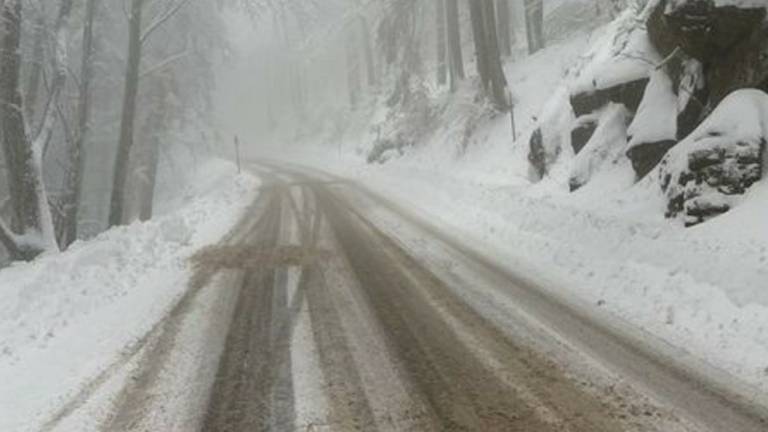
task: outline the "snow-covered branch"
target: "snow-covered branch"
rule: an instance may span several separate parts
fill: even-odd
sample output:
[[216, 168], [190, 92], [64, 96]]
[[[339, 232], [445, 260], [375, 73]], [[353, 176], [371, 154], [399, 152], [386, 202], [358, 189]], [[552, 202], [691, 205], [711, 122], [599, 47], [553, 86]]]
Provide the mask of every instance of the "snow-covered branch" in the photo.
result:
[[147, 27], [141, 36], [141, 43], [144, 44], [151, 34], [159, 28], [166, 22], [172, 18], [176, 13], [180, 11], [183, 6], [190, 2], [190, 0], [178, 0], [174, 5], [167, 9], [165, 13], [161, 14], [158, 18]]
[[12, 256], [20, 256], [21, 252], [18, 246], [16, 237], [10, 229], [5, 223], [2, 217], [0, 215], [0, 242]]
[[141, 72], [140, 78], [143, 78], [165, 68], [173, 63], [186, 57], [189, 55], [189, 51], [185, 49], [185, 50], [179, 53], [172, 55], [152, 66]]

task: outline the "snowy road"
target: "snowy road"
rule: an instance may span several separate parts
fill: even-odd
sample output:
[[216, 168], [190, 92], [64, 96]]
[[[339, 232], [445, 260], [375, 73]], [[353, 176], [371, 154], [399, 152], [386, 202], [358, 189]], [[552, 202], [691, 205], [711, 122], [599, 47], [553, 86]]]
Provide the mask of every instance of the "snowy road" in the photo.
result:
[[[184, 376], [184, 388], [198, 387], [190, 393], [202, 401], [195, 422], [205, 431], [621, 431], [766, 431], [765, 411], [722, 384], [719, 372], [677, 364], [668, 351], [650, 348], [643, 340], [619, 324], [595, 318], [574, 305], [541, 291], [481, 254], [482, 245], [464, 245], [420, 217], [354, 183], [320, 173], [273, 165], [253, 167], [266, 182], [258, 201], [227, 243], [199, 254], [196, 280], [201, 286], [218, 274], [217, 284], [226, 305], [196, 318], [213, 321], [201, 342], [184, 346], [190, 356], [203, 351], [223, 352], [218, 362]], [[156, 412], [172, 410], [166, 399], [150, 400], [158, 385], [183, 385], [164, 378], [180, 339], [175, 334], [149, 346], [131, 387], [124, 390], [103, 430], [190, 430], [190, 424]], [[168, 320], [189, 319], [182, 310]], [[172, 333], [181, 331], [178, 325], [166, 325]]]

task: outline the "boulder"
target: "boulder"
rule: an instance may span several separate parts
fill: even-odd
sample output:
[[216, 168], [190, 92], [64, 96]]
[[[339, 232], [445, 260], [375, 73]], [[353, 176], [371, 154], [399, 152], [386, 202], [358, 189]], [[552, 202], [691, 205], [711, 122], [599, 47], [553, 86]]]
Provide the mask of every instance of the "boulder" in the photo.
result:
[[590, 140], [598, 126], [597, 122], [593, 119], [578, 122], [571, 132], [571, 143], [574, 153], [578, 154]]
[[768, 131], [768, 94], [755, 90], [741, 90], [729, 95], [713, 113], [687, 138], [668, 152], [661, 163], [659, 174], [660, 185], [667, 198], [667, 217], [682, 217], [687, 226], [698, 224], [729, 210], [738, 202], [738, 198], [763, 177]]
[[[766, 7], [745, 8], [730, 5], [717, 7], [713, 0], [689, 0], [687, 1], [676, 1], [665, 8], [665, 25], [664, 30], [669, 32], [672, 39], [689, 55], [707, 64], [717, 61], [729, 52], [737, 44], [747, 39], [762, 25], [766, 15]], [[667, 47], [668, 40], [659, 38], [658, 33], [654, 39], [664, 42]]]
[[759, 88], [768, 78], [768, 25], [763, 25], [751, 32], [749, 36], [737, 42], [715, 59], [710, 60], [705, 69], [705, 77], [709, 93], [709, 106], [714, 107], [724, 98], [733, 91], [745, 88]]
[[547, 172], [547, 163], [546, 152], [543, 143], [543, 136], [541, 128], [537, 128], [532, 134], [529, 141], [529, 150], [528, 158], [533, 174], [535, 175], [537, 180], [542, 179]]
[[571, 96], [570, 101], [574, 112], [577, 117], [590, 114], [596, 111], [611, 102], [624, 105], [629, 111], [634, 112], [638, 109], [649, 80], [648, 78], [641, 79], [617, 85], [609, 88], [576, 94]]
[[669, 150], [678, 143], [674, 140], [665, 140], [656, 142], [638, 144], [631, 148], [627, 152], [627, 157], [631, 160], [632, 166], [638, 179], [642, 179], [654, 169], [658, 165]]
[[648, 32], [648, 36], [651, 42], [662, 57], [666, 58], [678, 48], [679, 44], [678, 37], [669, 25], [665, 12], [668, 0], [660, 0], [649, 16], [646, 24]]
[[709, 90], [705, 85], [700, 88], [692, 90], [692, 95], [677, 116], [677, 128], [676, 139], [682, 140], [695, 130], [700, 123], [703, 115], [705, 114], [706, 105], [709, 98]]
[[[665, 68], [675, 84], [676, 92], [687, 100], [682, 104], [678, 119], [678, 139], [682, 139], [694, 130], [706, 113], [716, 106], [730, 93], [741, 88], [768, 88], [768, 24], [766, 20], [766, 7], [755, 6], [756, 2], [747, 3], [743, 6], [723, 5], [712, 0], [660, 0], [648, 16], [647, 25], [649, 38], [662, 57], [667, 59]], [[701, 76], [697, 86], [685, 89], [685, 83], [690, 77], [687, 67], [692, 61], [699, 62]], [[685, 95], [684, 91], [692, 91], [692, 98]], [[678, 48], [682, 49], [674, 56], [670, 56]]]
[[622, 163], [622, 160], [626, 162], [625, 154], [627, 143], [627, 127], [631, 114], [623, 104], [610, 103], [600, 112], [596, 119], [597, 129], [584, 147], [573, 159], [569, 181], [570, 190], [575, 191], [588, 183], [602, 172], [624, 166], [629, 171], [629, 164]]
[[765, 150], [766, 142], [764, 138], [751, 141], [731, 141], [726, 138], [714, 137], [710, 139], [704, 139], [700, 144], [705, 148], [689, 153], [687, 168], [677, 173], [671, 172], [665, 165], [662, 171], [663, 175], [662, 186], [668, 197], [667, 217], [683, 216], [687, 227], [695, 225], [730, 210], [733, 204], [731, 197], [743, 194], [762, 177], [762, 154]]
[[657, 166], [669, 149], [673, 147], [677, 142], [678, 97], [675, 93], [673, 83], [668, 73], [663, 68], [652, 72], [641, 103], [628, 129], [629, 141], [626, 155], [631, 161], [637, 179], [641, 179]]
[[569, 132], [573, 126], [574, 116], [569, 101], [569, 93], [567, 87], [563, 86], [558, 88], [542, 109], [540, 116], [535, 118], [537, 124], [536, 128], [530, 136], [528, 149], [529, 177], [532, 182], [537, 182], [550, 173], [553, 167], [564, 153], [569, 153], [562, 151], [570, 145], [569, 141]]

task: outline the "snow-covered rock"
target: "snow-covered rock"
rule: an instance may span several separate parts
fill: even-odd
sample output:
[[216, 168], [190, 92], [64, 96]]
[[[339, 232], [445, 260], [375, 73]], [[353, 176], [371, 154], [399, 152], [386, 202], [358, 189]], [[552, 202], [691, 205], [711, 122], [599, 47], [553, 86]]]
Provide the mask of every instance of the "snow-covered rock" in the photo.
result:
[[610, 104], [599, 114], [598, 126], [593, 136], [583, 149], [574, 159], [570, 187], [572, 191], [577, 189], [586, 184], [599, 169], [606, 165], [617, 165], [624, 156], [627, 146], [627, 123], [630, 113], [623, 104]]
[[[552, 98], [529, 145], [529, 160], [535, 173], [542, 177], [551, 171], [554, 164], [568, 165], [571, 172], [569, 177], [572, 190], [582, 187], [604, 164], [594, 164], [594, 155], [612, 154], [617, 147], [616, 134], [597, 134], [601, 124], [597, 121], [609, 104], [622, 104], [627, 111], [626, 118], [630, 123], [625, 156], [630, 159], [637, 179], [643, 178], [655, 168], [670, 149], [696, 129], [708, 113], [733, 91], [746, 88], [761, 88], [768, 91], [768, 22], [765, 17], [768, 3], [706, 0], [655, 0], [628, 9], [610, 25], [589, 51], [573, 66], [565, 81], [570, 100], [564, 103], [558, 94]], [[723, 212], [730, 206], [711, 196], [709, 200], [684, 200], [690, 212], [702, 215]], [[736, 147], [724, 144], [716, 152], [721, 162], [754, 158], [760, 147], [754, 144], [731, 154]], [[669, 212], [670, 216], [682, 212], [684, 205], [679, 194]], [[716, 177], [727, 183], [736, 182], [737, 174], [708, 177], [713, 183]], [[559, 156], [564, 153], [576, 154], [573, 164]], [[565, 119], [574, 118], [568, 125], [551, 119]], [[743, 193], [743, 188], [734, 187], [730, 195]], [[588, 146], [590, 155], [580, 155]], [[715, 158], [707, 152], [703, 158]]]
[[[607, 27], [594, 46], [582, 56], [570, 70], [563, 86], [549, 100], [541, 114], [538, 128], [530, 137], [528, 159], [531, 165], [532, 179], [537, 180], [548, 174], [555, 163], [567, 163], [559, 155], [580, 153], [585, 146], [590, 145], [594, 149], [603, 145], [591, 139], [598, 128], [595, 120], [609, 104], [622, 104], [629, 110], [630, 115], [638, 109], [647, 84], [650, 71], [655, 63], [661, 60], [648, 38], [643, 23], [635, 10], [628, 10]], [[592, 169], [582, 165], [579, 172], [571, 173], [571, 188], [582, 185], [591, 176], [584, 173]], [[580, 164], [592, 157], [582, 156]], [[590, 161], [586, 166], [595, 167]]]
[[696, 131], [670, 151], [660, 166], [660, 183], [668, 199], [667, 212], [668, 217], [683, 216], [686, 225], [694, 225], [730, 210], [749, 187], [761, 179], [763, 174], [766, 145], [768, 141], [768, 94], [758, 90], [740, 90], [729, 95]]
[[534, 181], [538, 181], [549, 173], [550, 169], [558, 160], [564, 149], [571, 145], [570, 128], [574, 120], [574, 115], [568, 100], [568, 90], [561, 86], [547, 103], [542, 110], [539, 121], [539, 127], [532, 132], [529, 141], [528, 160], [531, 167], [529, 177]]
[[640, 106], [627, 132], [629, 139], [627, 154], [631, 161], [638, 178], [642, 178], [655, 168], [669, 149], [676, 144], [678, 105], [678, 99], [674, 92], [672, 81], [663, 69], [658, 69], [651, 74], [651, 78], [643, 96]]
[[649, 23], [649, 32], [654, 43], [663, 53], [668, 52], [673, 48], [679, 48], [687, 55], [703, 63], [705, 67], [709, 106], [714, 107], [727, 95], [736, 89], [768, 86], [768, 24], [766, 17], [768, 2], [761, 0], [662, 0]]

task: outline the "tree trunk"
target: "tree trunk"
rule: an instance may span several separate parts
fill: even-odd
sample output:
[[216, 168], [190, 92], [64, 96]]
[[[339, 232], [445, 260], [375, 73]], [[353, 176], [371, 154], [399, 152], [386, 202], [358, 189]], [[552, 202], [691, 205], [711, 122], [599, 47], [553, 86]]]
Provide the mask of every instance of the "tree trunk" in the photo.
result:
[[506, 80], [501, 63], [496, 28], [496, 17], [493, 2], [482, 0], [470, 0], [470, 9], [474, 39], [477, 55], [477, 66], [484, 91], [498, 109], [507, 109], [506, 92]]
[[487, 49], [487, 64], [489, 76], [491, 96], [492, 100], [498, 109], [506, 110], [508, 104], [506, 95], [507, 83], [502, 64], [496, 25], [497, 20], [493, 1], [488, 1], [483, 2], [485, 7], [484, 14], [486, 27]]
[[356, 46], [354, 37], [349, 37], [346, 46], [346, 62], [347, 72], [348, 94], [350, 106], [354, 109], [357, 105], [360, 88], [360, 81], [359, 58], [357, 46]]
[[298, 56], [292, 54], [292, 60], [295, 64], [290, 68], [289, 75], [289, 81], [292, 103], [295, 115], [297, 119], [301, 120], [306, 117], [306, 113], [305, 109], [303, 84], [302, 69]]
[[29, 71], [27, 86], [24, 99], [24, 111], [27, 121], [31, 123], [34, 118], [34, 112], [37, 105], [43, 69], [43, 64], [45, 56], [44, 49], [44, 42], [47, 32], [45, 26], [45, 15], [42, 2], [37, 16], [34, 21], [35, 23], [34, 42], [32, 55], [32, 59]]
[[378, 86], [378, 79], [377, 72], [375, 68], [375, 64], [372, 47], [369, 28], [368, 27], [367, 21], [364, 16], [360, 16], [360, 21], [362, 36], [362, 40], [366, 65], [368, 84], [371, 88]]
[[154, 193], [156, 184], [159, 154], [159, 150], [163, 131], [166, 129], [168, 121], [168, 94], [169, 88], [166, 77], [160, 77], [152, 90], [151, 110], [148, 119], [146, 129], [146, 139], [141, 158], [142, 183], [140, 188], [139, 221], [147, 221], [151, 219], [153, 214]]
[[147, 221], [151, 219], [153, 215], [154, 194], [156, 185], [159, 155], [160, 137], [159, 132], [155, 132], [149, 142], [149, 147], [147, 155], [146, 176], [143, 195], [140, 203], [139, 216], [139, 221]]
[[81, 205], [82, 181], [85, 163], [85, 155], [84, 146], [88, 137], [90, 114], [90, 101], [91, 95], [90, 88], [93, 74], [94, 26], [96, 11], [99, 0], [87, 0], [83, 31], [81, 68], [77, 112], [78, 120], [77, 129], [74, 139], [73, 146], [70, 152], [70, 162], [67, 186], [66, 215], [66, 231], [63, 246], [68, 246], [78, 238], [78, 216]]
[[437, 40], [437, 81], [438, 85], [445, 85], [447, 81], [446, 40], [446, 21], [445, 0], [437, 0], [436, 20]]
[[488, 66], [488, 51], [484, 14], [484, 9], [483, 2], [488, 0], [469, 0], [471, 21], [473, 33], [473, 37], [476, 54], [476, 66], [483, 88], [487, 91], [490, 85], [490, 78]]
[[461, 43], [461, 30], [459, 18], [458, 0], [445, 0], [446, 14], [446, 25], [448, 46], [449, 68], [451, 80], [451, 89], [454, 90], [458, 87], [458, 82], [465, 79], [464, 64]]
[[37, 218], [33, 210], [27, 210], [30, 204], [25, 197], [30, 190], [34, 190], [26, 169], [31, 164], [32, 154], [26, 131], [22, 108], [22, 97], [19, 90], [20, 68], [21, 63], [20, 48], [22, 9], [21, 0], [8, 0], [3, 4], [2, 19], [4, 26], [0, 56], [0, 97], [0, 120], [3, 132], [3, 145], [8, 177], [7, 181], [13, 214], [11, 218], [11, 229], [16, 232], [24, 232], [27, 228], [36, 227]]
[[[4, 103], [0, 104], [0, 125], [4, 133], [4, 149], [8, 168], [9, 186], [17, 231], [26, 235], [25, 243], [10, 249], [16, 258], [29, 259], [46, 250], [58, 250], [47, 194], [43, 178], [43, 158], [44, 148], [51, 138], [56, 118], [55, 108], [66, 81], [66, 64], [67, 22], [72, 6], [72, 0], [62, 0], [55, 26], [55, 45], [53, 74], [47, 104], [43, 113], [41, 132], [32, 140], [26, 128], [20, 86], [20, 71], [21, 59], [20, 46], [22, 15], [22, 0], [7, 0], [2, 7], [2, 21], [6, 24], [2, 39], [0, 59], [0, 98]], [[14, 240], [3, 223], [3, 241]]]
[[543, 32], [543, 0], [525, 0], [526, 24], [526, 30], [528, 42], [529, 53], [532, 54], [545, 47], [545, 44]]
[[497, 25], [499, 45], [501, 53], [506, 56], [511, 56], [512, 52], [511, 26], [510, 23], [510, 9], [509, 0], [497, 0], [497, 6], [496, 10], [498, 21], [498, 27]]
[[116, 226], [123, 223], [123, 214], [125, 203], [125, 187], [128, 175], [131, 149], [133, 145], [136, 105], [139, 86], [139, 73], [141, 60], [142, 42], [141, 26], [144, 0], [133, 0], [129, 21], [129, 38], [127, 66], [124, 89], [120, 138], [114, 165], [112, 192], [110, 205], [109, 222], [110, 227]]

